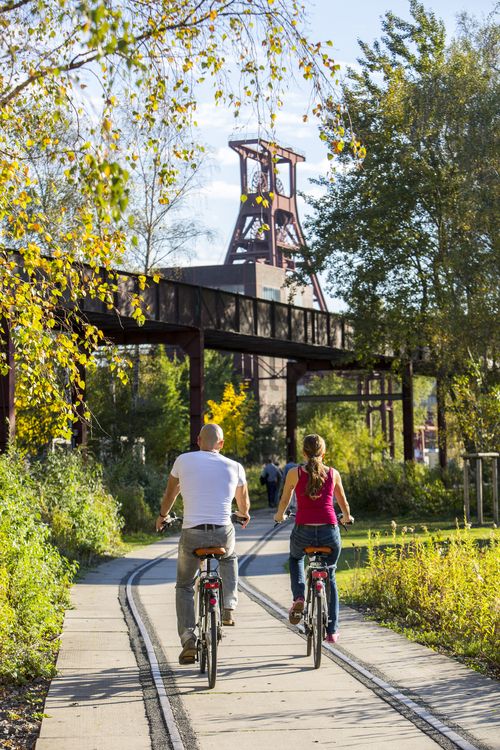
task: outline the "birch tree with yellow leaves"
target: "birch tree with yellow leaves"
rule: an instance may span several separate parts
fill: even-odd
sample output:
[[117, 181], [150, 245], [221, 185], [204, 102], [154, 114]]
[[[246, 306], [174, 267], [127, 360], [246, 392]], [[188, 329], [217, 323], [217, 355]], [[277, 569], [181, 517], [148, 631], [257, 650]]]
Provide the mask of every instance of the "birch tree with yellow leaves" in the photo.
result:
[[[272, 140], [274, 120], [293, 76], [307, 84], [311, 100], [304, 114], [334, 122], [332, 144], [346, 141], [359, 157], [359, 143], [348, 127], [344, 131], [342, 106], [334, 100], [333, 85], [338, 69], [326, 46], [310, 40], [306, 32], [307, 10], [297, 0], [130, 0], [115, 4], [109, 0], [0, 0], [0, 366], [4, 375], [9, 365], [4, 350], [9, 334], [15, 346], [17, 404], [30, 406], [31, 413], [49, 415], [53, 435], [68, 435], [76, 415], [67, 391], [73, 387], [84, 401], [83, 368], [93, 367], [93, 355], [104, 342], [102, 332], [87, 321], [79, 308], [83, 297], [98, 298], [112, 311], [115, 280], [111, 270], [119, 265], [125, 249], [124, 213], [128, 202], [128, 183], [139, 155], [122, 136], [117, 110], [125, 99], [144, 130], [161, 122], [180, 135], [160, 169], [161, 189], [158, 200], [166, 204], [175, 193], [179, 164], [196, 164], [200, 156], [196, 144], [184, 134], [195, 126], [200, 87], [211, 88], [214, 101], [237, 115], [250, 106], [263, 134]], [[113, 362], [125, 378], [127, 367], [116, 352]], [[147, 137], [142, 147], [156, 153], [159, 143]], [[140, 324], [143, 316], [139, 300], [134, 300], [134, 316]], [[47, 177], [42, 181], [38, 164], [48, 166]], [[103, 268], [110, 272], [105, 281], [98, 270]]]

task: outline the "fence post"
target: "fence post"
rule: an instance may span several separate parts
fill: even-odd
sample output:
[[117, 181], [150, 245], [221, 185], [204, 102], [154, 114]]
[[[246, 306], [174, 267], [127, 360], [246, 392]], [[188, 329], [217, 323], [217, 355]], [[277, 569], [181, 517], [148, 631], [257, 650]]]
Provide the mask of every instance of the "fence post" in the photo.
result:
[[464, 514], [466, 522], [470, 524], [470, 496], [469, 473], [469, 459], [464, 457], [463, 470], [464, 499]]
[[498, 527], [499, 523], [499, 518], [498, 495], [498, 464], [499, 458], [497, 456], [492, 458], [492, 476], [493, 498], [493, 516], [494, 522]]
[[482, 458], [478, 457], [476, 460], [476, 485], [477, 507], [477, 512], [478, 524], [482, 525], [484, 520], [483, 515], [483, 470]]

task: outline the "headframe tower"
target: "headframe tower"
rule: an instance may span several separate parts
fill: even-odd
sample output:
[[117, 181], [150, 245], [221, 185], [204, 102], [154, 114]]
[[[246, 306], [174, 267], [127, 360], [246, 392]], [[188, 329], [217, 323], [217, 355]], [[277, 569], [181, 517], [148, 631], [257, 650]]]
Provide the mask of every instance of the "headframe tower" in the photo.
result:
[[[296, 164], [305, 161], [304, 156], [288, 147], [283, 147], [260, 138], [229, 141], [229, 145], [240, 157], [241, 195], [247, 197], [242, 202], [225, 260], [226, 265], [242, 263], [264, 263], [290, 271], [296, 270], [293, 256], [305, 246], [305, 242], [298, 215], [296, 196]], [[316, 275], [311, 275], [311, 282], [316, 303], [321, 310], [327, 311], [325, 299]]]

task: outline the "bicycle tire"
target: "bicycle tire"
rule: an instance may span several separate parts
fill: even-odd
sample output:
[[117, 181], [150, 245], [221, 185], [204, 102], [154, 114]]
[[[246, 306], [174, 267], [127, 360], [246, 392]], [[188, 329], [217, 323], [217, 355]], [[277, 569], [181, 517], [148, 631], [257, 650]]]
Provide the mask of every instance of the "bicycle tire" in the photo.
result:
[[199, 667], [199, 671], [202, 675], [206, 670], [206, 648], [204, 634], [204, 619], [203, 597], [200, 592], [199, 576], [195, 585], [195, 609], [198, 613], [198, 637], [197, 646]]
[[306, 637], [306, 656], [309, 657], [312, 652], [312, 640], [313, 634], [311, 625], [314, 608], [312, 602], [310, 589], [308, 586], [307, 600], [305, 613], [304, 620], [304, 626]]
[[202, 675], [206, 672], [207, 664], [207, 653], [206, 644], [203, 639], [200, 639], [199, 644], [199, 670]]
[[324, 626], [323, 619], [323, 606], [321, 594], [315, 594], [314, 598], [315, 606], [313, 610], [312, 626], [313, 635], [312, 639], [313, 643], [313, 654], [314, 668], [319, 669], [321, 662], [322, 649], [323, 631]]
[[206, 652], [207, 668], [208, 684], [210, 689], [215, 686], [217, 675], [217, 658], [218, 636], [216, 611], [213, 609], [207, 613], [206, 644]]

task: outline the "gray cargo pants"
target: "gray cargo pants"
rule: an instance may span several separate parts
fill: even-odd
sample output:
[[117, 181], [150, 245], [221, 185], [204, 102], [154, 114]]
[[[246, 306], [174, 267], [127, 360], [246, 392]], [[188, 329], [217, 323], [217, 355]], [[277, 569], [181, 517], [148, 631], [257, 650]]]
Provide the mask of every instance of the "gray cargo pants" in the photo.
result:
[[223, 584], [223, 593], [224, 607], [228, 609], [235, 609], [237, 601], [238, 565], [237, 557], [235, 553], [235, 531], [232, 524], [211, 530], [187, 528], [182, 530], [179, 542], [176, 587], [176, 608], [178, 632], [182, 645], [193, 636], [196, 623], [196, 618], [194, 606], [194, 585], [197, 572], [199, 568], [199, 560], [193, 553], [194, 548], [223, 546], [226, 550], [226, 554], [220, 561], [220, 573]]

